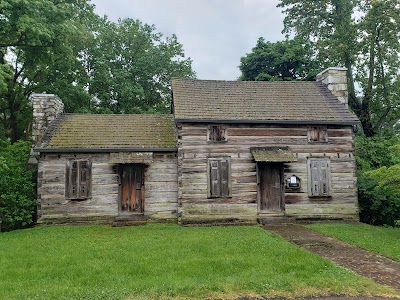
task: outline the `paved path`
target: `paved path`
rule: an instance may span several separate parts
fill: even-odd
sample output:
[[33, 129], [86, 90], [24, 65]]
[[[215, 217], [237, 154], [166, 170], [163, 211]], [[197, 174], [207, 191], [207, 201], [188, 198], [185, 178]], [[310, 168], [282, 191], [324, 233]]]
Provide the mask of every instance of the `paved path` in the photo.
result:
[[381, 284], [389, 286], [400, 291], [400, 263], [384, 257], [374, 254], [362, 249], [326, 236], [321, 233], [308, 229], [303, 226], [296, 224], [286, 224], [284, 225], [264, 225], [265, 229], [281, 236], [285, 239], [302, 247], [318, 255], [330, 260], [336, 264], [349, 269], [361, 275], [369, 278]]

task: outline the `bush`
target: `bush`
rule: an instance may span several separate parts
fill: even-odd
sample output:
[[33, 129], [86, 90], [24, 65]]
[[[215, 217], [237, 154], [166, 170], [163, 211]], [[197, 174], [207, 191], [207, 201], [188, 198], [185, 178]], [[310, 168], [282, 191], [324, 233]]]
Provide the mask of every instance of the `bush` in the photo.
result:
[[400, 191], [393, 188], [394, 186], [399, 185], [400, 179], [400, 174], [397, 172], [397, 183], [385, 182], [387, 177], [391, 174], [394, 169], [400, 171], [400, 165], [396, 165], [389, 168], [383, 167], [374, 171], [370, 171], [360, 175], [358, 179], [359, 184], [359, 194], [360, 216], [361, 221], [373, 225], [380, 225], [397, 226], [400, 219]]
[[356, 140], [358, 179], [358, 191], [361, 221], [367, 223], [374, 225], [382, 225], [397, 226], [400, 217], [400, 140], [396, 137], [385, 137], [384, 136], [371, 138], [359, 137]]
[[19, 141], [13, 144], [7, 141], [0, 140], [0, 230], [5, 231], [27, 227], [33, 223], [36, 210], [36, 204], [35, 185], [33, 182], [33, 177], [36, 172], [33, 168], [28, 167], [27, 163], [29, 158], [30, 153], [31, 143], [26, 141]]

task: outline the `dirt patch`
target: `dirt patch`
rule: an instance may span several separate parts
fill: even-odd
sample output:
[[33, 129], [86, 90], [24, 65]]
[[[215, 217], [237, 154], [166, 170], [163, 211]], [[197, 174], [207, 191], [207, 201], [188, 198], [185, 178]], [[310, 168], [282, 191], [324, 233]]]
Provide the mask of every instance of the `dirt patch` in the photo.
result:
[[320, 256], [330, 260], [336, 264], [349, 269], [361, 275], [369, 278], [381, 284], [386, 285], [395, 289], [400, 290], [400, 263], [379, 255], [364, 250], [357, 247], [329, 237], [309, 229], [297, 224], [287, 224], [283, 225], [264, 225], [265, 229], [281, 236], [285, 239]]

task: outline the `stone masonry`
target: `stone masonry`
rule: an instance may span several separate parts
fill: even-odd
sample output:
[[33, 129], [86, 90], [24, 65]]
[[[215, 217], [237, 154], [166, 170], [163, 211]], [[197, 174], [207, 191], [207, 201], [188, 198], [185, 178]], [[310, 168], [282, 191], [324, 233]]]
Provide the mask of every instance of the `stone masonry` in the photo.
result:
[[57, 95], [51, 94], [32, 94], [31, 96], [33, 107], [33, 125], [32, 132], [33, 146], [37, 145], [38, 141], [40, 140], [48, 126], [59, 114], [63, 112], [64, 106], [61, 100]]
[[340, 102], [344, 104], [347, 109], [348, 107], [348, 101], [347, 78], [347, 68], [332, 67], [323, 71], [316, 76], [316, 81], [319, 81], [326, 85], [331, 92], [338, 98]]

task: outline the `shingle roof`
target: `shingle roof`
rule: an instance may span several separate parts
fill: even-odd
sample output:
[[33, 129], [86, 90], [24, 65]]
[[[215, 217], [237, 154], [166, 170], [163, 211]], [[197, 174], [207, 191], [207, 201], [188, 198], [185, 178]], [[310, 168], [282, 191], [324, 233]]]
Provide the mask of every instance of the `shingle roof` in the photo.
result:
[[259, 147], [255, 148], [250, 148], [250, 150], [256, 162], [290, 162], [295, 161], [295, 159], [294, 155], [291, 150], [287, 147]]
[[106, 115], [84, 114], [63, 114], [53, 121], [45, 133], [43, 139], [36, 148], [43, 149], [100, 149], [104, 150], [109, 149], [141, 149], [145, 150], [154, 149], [176, 149], [174, 130], [174, 124], [172, 115]]
[[243, 81], [224, 81], [181, 79], [174, 79], [172, 83], [174, 107], [174, 114], [177, 121], [182, 120], [210, 121], [214, 120], [225, 121], [286, 122], [316, 122], [337, 124], [342, 123], [355, 124], [359, 122], [355, 115], [348, 110], [321, 82], [277, 82]]

